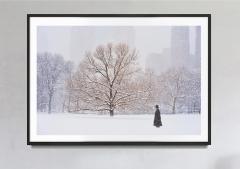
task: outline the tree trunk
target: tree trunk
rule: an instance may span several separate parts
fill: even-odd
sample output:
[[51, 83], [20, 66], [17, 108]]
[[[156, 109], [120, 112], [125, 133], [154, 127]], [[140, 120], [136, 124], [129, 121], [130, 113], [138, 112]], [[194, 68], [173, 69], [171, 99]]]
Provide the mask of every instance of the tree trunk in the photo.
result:
[[65, 107], [66, 97], [64, 97], [64, 100], [62, 104], [62, 112], [65, 112]]
[[48, 113], [50, 114], [51, 113], [51, 109], [52, 99], [52, 95], [49, 95], [49, 99], [48, 108]]
[[110, 104], [109, 105], [110, 111], [109, 109], [110, 115], [111, 116], [115, 115], [114, 114], [113, 105], [113, 99], [112, 101], [113, 97], [113, 93], [112, 89], [113, 85], [110, 85], [109, 98]]
[[114, 116], [114, 110], [111, 109], [109, 112], [110, 112], [110, 116]]
[[175, 96], [173, 100], [172, 113], [175, 114], [176, 112], [175, 113], [176, 106], [176, 100]]
[[72, 111], [70, 109], [71, 99], [69, 94], [68, 101], [68, 112]]

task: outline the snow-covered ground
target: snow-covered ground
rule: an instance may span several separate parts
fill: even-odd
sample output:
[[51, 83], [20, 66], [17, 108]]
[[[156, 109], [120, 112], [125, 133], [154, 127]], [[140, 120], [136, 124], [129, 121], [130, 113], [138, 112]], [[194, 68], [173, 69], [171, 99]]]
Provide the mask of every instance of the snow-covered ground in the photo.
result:
[[185, 114], [171, 115], [161, 114], [162, 118], [163, 126], [159, 128], [153, 127], [153, 121], [154, 115], [116, 115], [113, 117], [106, 115], [98, 115], [80, 114], [64, 113], [46, 114], [38, 113], [38, 124], [37, 128], [40, 135], [54, 134], [56, 135], [60, 134], [64, 135], [68, 134], [85, 135], [106, 135], [110, 134], [119, 135], [121, 134], [126, 135], [146, 135], [165, 134], [169, 135], [174, 134], [174, 135], [183, 134], [200, 134], [201, 124], [201, 116], [198, 114]]

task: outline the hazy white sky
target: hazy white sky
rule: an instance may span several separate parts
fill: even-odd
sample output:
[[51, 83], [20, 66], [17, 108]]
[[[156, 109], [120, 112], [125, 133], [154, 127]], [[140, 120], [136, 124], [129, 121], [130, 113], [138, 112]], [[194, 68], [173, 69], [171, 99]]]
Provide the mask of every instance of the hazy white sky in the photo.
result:
[[[96, 46], [102, 44], [106, 44], [110, 42], [126, 42], [132, 47], [136, 48], [139, 53], [139, 63], [144, 66], [145, 62], [152, 53], [161, 53], [164, 48], [170, 48], [171, 32], [171, 27], [165, 26], [124, 26], [110, 26], [106, 27], [102, 26], [92, 26], [90, 27], [86, 26], [82, 27], [74, 26], [76, 27], [66, 26], [43, 26], [38, 27], [37, 36], [37, 45], [38, 53], [47, 52], [56, 53], [60, 54], [67, 60], [71, 60], [78, 64], [84, 56], [85, 52], [90, 50], [94, 50]], [[193, 29], [194, 28], [190, 28], [190, 52], [194, 52], [194, 41], [195, 35]]]

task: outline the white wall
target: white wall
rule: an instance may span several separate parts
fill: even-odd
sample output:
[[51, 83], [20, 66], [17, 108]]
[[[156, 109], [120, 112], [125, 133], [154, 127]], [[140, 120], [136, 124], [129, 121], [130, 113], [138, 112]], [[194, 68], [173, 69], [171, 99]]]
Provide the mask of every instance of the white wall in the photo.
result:
[[[74, 169], [80, 168], [87, 169], [147, 169], [145, 168], [157, 169], [240, 169], [240, 103], [239, 105], [240, 98], [240, 28], [240, 3], [232, 1], [219, 2], [215, 0], [211, 2], [205, 0], [201, 2], [195, 0], [191, 2], [186, 2], [178, 0], [178, 2], [161, 2], [155, 1], [151, 2], [143, 1], [139, 2], [135, 1], [126, 2], [116, 1], [112, 4], [111, 1], [94, 3], [88, 2], [55, 2], [31, 2], [30, 0], [25, 2], [0, 2], [0, 110], [0, 168], [3, 169]], [[212, 13], [212, 145], [207, 147], [197, 146], [108, 146], [36, 146], [32, 147], [26, 145], [27, 88], [27, 84], [26, 27], [26, 13]]]

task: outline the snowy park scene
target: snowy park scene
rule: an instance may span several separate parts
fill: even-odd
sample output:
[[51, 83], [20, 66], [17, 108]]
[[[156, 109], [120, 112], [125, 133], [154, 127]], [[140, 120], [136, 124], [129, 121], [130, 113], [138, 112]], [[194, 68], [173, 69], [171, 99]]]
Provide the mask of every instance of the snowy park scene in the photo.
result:
[[75, 136], [115, 135], [130, 136], [162, 136], [166, 135], [179, 136], [197, 136], [202, 134], [202, 118], [202, 71], [201, 62], [202, 50], [201, 45], [202, 27], [197, 25], [187, 25], [167, 26], [157, 25], [153, 26], [131, 25], [125, 25], [103, 26], [99, 25], [89, 26], [40, 26], [36, 26], [36, 112], [34, 116], [36, 124], [36, 134], [40, 136]]

